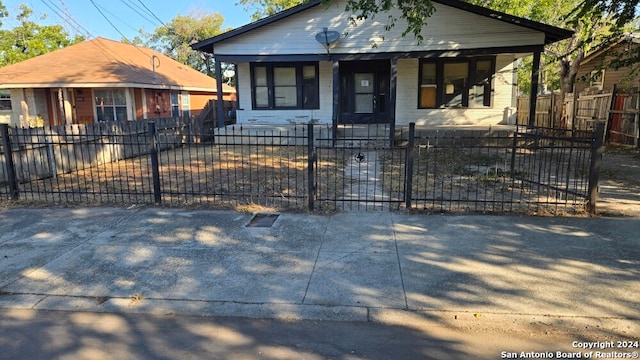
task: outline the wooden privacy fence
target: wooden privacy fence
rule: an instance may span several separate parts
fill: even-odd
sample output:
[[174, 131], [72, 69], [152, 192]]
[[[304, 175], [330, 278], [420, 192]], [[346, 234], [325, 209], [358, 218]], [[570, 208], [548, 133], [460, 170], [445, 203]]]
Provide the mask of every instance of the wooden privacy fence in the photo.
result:
[[[122, 160], [141, 156], [149, 153], [149, 148], [146, 144], [148, 135], [147, 122], [129, 121], [131, 122], [111, 122], [35, 128], [14, 128], [12, 132], [14, 147], [13, 152], [15, 160], [13, 169], [17, 181], [22, 183], [60, 175]], [[188, 141], [194, 141], [193, 137], [189, 137], [190, 123], [178, 118], [155, 119], [157, 130], [166, 134], [161, 148], [167, 149]], [[6, 160], [5, 156], [0, 156], [0, 181], [8, 178]]]
[[640, 134], [639, 129], [640, 101], [640, 97], [638, 93], [632, 94], [616, 94], [614, 98], [613, 107], [611, 111], [608, 139], [610, 143], [638, 147]]
[[[638, 93], [628, 94], [606, 93], [591, 95], [580, 95], [574, 100], [574, 94], [567, 94], [561, 104], [559, 94], [545, 95], [539, 96], [536, 107], [534, 126], [560, 128], [579, 130], [588, 130], [593, 129], [596, 122], [601, 122], [605, 124], [605, 132], [606, 140], [611, 144], [637, 147], [639, 143], [639, 117], [640, 101]], [[529, 125], [529, 96], [520, 96], [517, 102], [517, 125]]]

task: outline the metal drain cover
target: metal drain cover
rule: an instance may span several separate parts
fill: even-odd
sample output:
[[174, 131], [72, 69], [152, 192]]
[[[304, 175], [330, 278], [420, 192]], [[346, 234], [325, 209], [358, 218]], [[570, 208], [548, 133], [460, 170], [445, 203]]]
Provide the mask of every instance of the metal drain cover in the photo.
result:
[[256, 213], [246, 226], [249, 227], [272, 227], [277, 218], [278, 218], [279, 214], [269, 213]]

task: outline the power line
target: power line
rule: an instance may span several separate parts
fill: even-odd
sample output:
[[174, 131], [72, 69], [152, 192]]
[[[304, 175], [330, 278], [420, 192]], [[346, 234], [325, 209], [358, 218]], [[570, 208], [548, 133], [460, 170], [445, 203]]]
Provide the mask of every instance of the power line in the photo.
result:
[[126, 40], [129, 42], [130, 42], [126, 36], [118, 29], [118, 27], [113, 24], [109, 19], [102, 11], [94, 1], [95, 0], [90, 0], [91, 3], [96, 9], [111, 26]]
[[102, 9], [104, 12], [110, 15], [114, 18], [118, 20], [126, 26], [135, 31], [138, 31], [134, 27], [130, 25], [125, 21], [120, 18], [119, 17], [108, 10], [103, 6], [95, 4], [93, 5], [95, 5]]
[[[152, 58], [152, 56], [146, 53], [139, 47], [135, 45], [133, 45], [131, 41], [116, 27], [100, 9], [100, 7], [93, 1], [95, 0], [90, 0], [90, 1], [98, 11], [113, 28], [131, 45], [134, 46], [136, 50], [140, 52], [144, 55], [150, 58]], [[125, 60], [124, 58], [123, 61]]]
[[141, 10], [139, 6], [134, 7], [134, 4], [130, 4], [130, 3], [124, 0], [120, 0], [124, 5], [128, 7], [145, 20], [147, 21], [154, 26], [156, 26], [156, 23], [145, 14], [143, 10]]
[[81, 34], [86, 34], [90, 38], [94, 37], [90, 32], [74, 19], [70, 15], [66, 16], [61, 15], [60, 12], [64, 12], [64, 10], [60, 9], [57, 5], [50, 0], [41, 0], [44, 4], [46, 6], [55, 14], [65, 22], [71, 26], [74, 30]]
[[146, 6], [142, 0], [138, 0], [138, 1], [150, 14], [164, 26], [167, 27], [167, 25], [158, 17]]

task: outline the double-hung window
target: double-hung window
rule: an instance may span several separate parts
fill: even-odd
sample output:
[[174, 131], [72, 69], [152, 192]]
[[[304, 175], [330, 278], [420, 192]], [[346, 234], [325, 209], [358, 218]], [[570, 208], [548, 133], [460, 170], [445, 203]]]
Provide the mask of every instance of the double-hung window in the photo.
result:
[[171, 91], [170, 93], [171, 111], [171, 116], [174, 117], [179, 117], [180, 115], [179, 92], [175, 91]]
[[125, 90], [123, 89], [101, 89], [99, 90], [94, 90], [95, 104], [98, 122], [115, 121], [127, 121], [127, 108]]
[[455, 107], [459, 108], [476, 107], [491, 107], [491, 79], [495, 71], [493, 58], [457, 58], [455, 59], [422, 59], [420, 63], [418, 108], [427, 108]]
[[251, 67], [252, 103], [254, 109], [319, 109], [319, 100], [318, 63], [297, 63], [293, 64], [285, 63], [253, 63]]
[[12, 109], [10, 93], [10, 90], [0, 90], [0, 111], [5, 110], [10, 110]]

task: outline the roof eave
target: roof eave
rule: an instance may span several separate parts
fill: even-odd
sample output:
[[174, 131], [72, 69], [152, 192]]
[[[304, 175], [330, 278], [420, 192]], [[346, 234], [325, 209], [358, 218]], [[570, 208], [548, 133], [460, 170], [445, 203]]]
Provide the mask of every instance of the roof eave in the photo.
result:
[[[190, 86], [171, 84], [156, 84], [134, 83], [13, 83], [11, 84], [0, 84], [0, 89], [34, 89], [57, 88], [81, 88], [85, 89], [98, 88], [139, 88], [146, 89], [169, 90], [195, 91], [216, 93], [218, 89], [198, 86]], [[232, 93], [236, 91], [225, 88], [224, 93]]]

